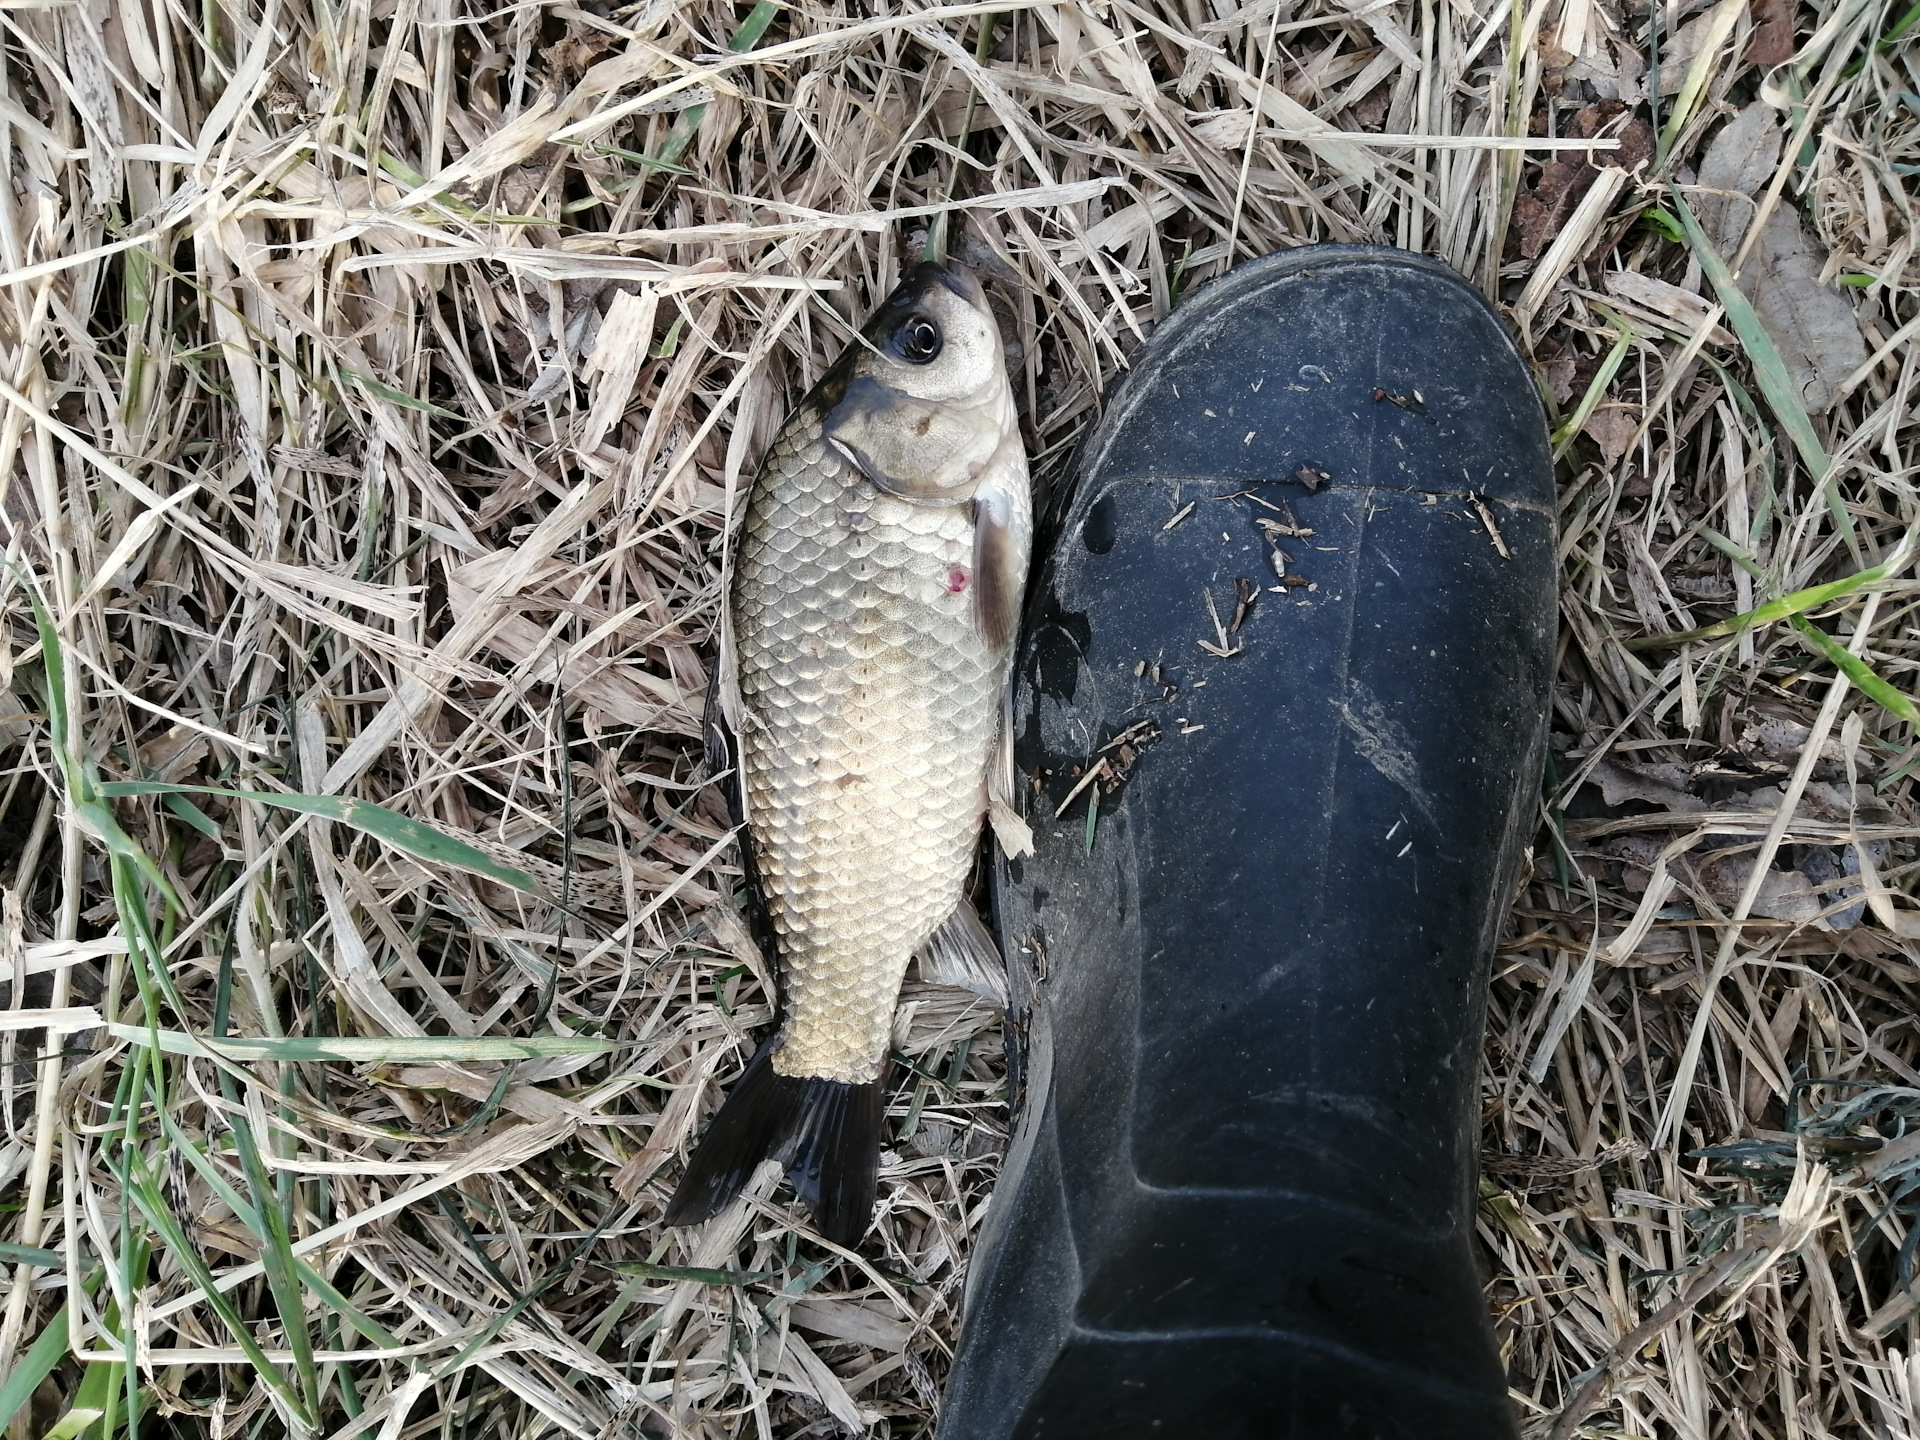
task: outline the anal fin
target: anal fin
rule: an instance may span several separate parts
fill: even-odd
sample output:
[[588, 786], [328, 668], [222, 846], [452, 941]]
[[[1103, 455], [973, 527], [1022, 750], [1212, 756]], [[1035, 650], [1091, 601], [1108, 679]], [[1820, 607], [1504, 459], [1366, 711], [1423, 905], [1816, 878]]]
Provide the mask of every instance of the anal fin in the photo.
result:
[[1009, 996], [1005, 964], [996, 943], [969, 900], [963, 897], [950, 916], [939, 926], [916, 954], [920, 978], [926, 983], [967, 990], [1004, 1009]]

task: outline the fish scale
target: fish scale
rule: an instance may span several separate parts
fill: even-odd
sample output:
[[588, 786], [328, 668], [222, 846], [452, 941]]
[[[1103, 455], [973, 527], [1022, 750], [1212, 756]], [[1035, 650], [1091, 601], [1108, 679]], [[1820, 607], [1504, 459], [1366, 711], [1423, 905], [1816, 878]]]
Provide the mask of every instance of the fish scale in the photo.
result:
[[973, 563], [974, 523], [965, 506], [914, 504], [876, 491], [824, 443], [818, 420], [796, 424], [770, 452], [749, 504], [736, 569], [734, 602], [747, 809], [769, 912], [780, 946], [790, 1023], [772, 1062], [778, 1072], [860, 1083], [877, 1079], [886, 1054], [895, 1004], [908, 959], [955, 906], [972, 862], [1006, 659], [990, 653], [973, 620], [973, 596], [952, 582]]

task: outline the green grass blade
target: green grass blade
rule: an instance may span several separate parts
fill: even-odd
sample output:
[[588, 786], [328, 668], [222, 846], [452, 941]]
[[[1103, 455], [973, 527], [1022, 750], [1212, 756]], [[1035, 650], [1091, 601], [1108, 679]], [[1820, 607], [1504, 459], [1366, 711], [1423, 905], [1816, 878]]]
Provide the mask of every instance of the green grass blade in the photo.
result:
[[1633, 331], [1623, 323], [1616, 322], [1616, 342], [1599, 367], [1574, 412], [1552, 437], [1555, 461], [1562, 458], [1592, 416], [1621, 367], [1633, 341]]
[[138, 1152], [129, 1150], [130, 1190], [132, 1199], [235, 1340], [262, 1381], [272, 1389], [299, 1423], [310, 1430], [314, 1424], [300, 1397], [288, 1385], [285, 1376], [268, 1359], [245, 1320], [236, 1311], [230, 1298], [218, 1289], [210, 1271], [160, 1193]]
[[1658, 153], [1662, 160], [1669, 154], [1685, 126], [1692, 118], [1705, 91], [1721, 46], [1725, 43], [1745, 5], [1745, 0], [1722, 0], [1708, 23], [1708, 32], [1690, 66], [1671, 114], [1659, 137]]
[[[495, 1316], [457, 1355], [437, 1368], [436, 1377], [456, 1374], [470, 1358], [489, 1345], [506, 1326], [525, 1312], [550, 1288], [568, 1275], [578, 1260], [598, 1242], [609, 1221], [603, 1219], [586, 1238], [572, 1248], [568, 1255], [504, 1311]], [[536, 1312], [534, 1320], [551, 1335], [551, 1326]]]
[[1798, 396], [1778, 350], [1722, 258], [1718, 254], [1683, 197], [1676, 193], [1672, 200], [1691, 245], [1749, 359], [1762, 392], [1816, 480], [1825, 478], [1830, 461]]
[[100, 792], [91, 765], [71, 743], [71, 718], [66, 707], [64, 647], [53, 620], [30, 585], [23, 588], [32, 611], [41, 646], [50, 741], [74, 810], [83, 828], [101, 840], [112, 854], [130, 860], [176, 909], [182, 908], [179, 899], [153, 860], [122, 831], [109, 808], [99, 804]]
[[1920, 710], [1909, 697], [1878, 676], [1865, 662], [1802, 617], [1795, 614], [1790, 622], [1813, 650], [1829, 660], [1860, 690], [1899, 718], [1911, 724], [1920, 725]]
[[[155, 861], [119, 825], [110, 808], [97, 799], [85, 799], [74, 793], [73, 807], [83, 826], [103, 844], [113, 861], [126, 863], [157, 890], [167, 903], [177, 911], [183, 911], [185, 907]], [[83, 774], [82, 787], [97, 794], [99, 786]], [[76, 763], [77, 772], [91, 768]]]
[[348, 369], [341, 369], [341, 375], [370, 393], [397, 405], [436, 417], [465, 423], [466, 418], [456, 413], [404, 393], [361, 373]]
[[375, 1320], [357, 1307], [324, 1276], [303, 1259], [295, 1259], [302, 1284], [313, 1290], [324, 1302], [340, 1314], [354, 1330], [377, 1346], [388, 1349], [398, 1349], [402, 1343]]
[[505, 1037], [211, 1037], [111, 1022], [106, 1028], [116, 1038], [144, 1045], [156, 1045], [162, 1053], [186, 1056], [216, 1055], [234, 1061], [269, 1060], [302, 1063], [429, 1063], [457, 1061], [538, 1059], [610, 1054], [619, 1043], [587, 1037], [542, 1036], [521, 1038]]
[[31, 584], [26, 584], [23, 590], [33, 615], [42, 653], [41, 659], [46, 685], [45, 703], [48, 719], [51, 747], [67, 781], [69, 791], [78, 799], [90, 799], [92, 795], [83, 793], [84, 775], [75, 773], [82, 768], [75, 765], [69, 751], [70, 719], [66, 705], [65, 660], [63, 644], [51, 617]]
[[[124, 1426], [130, 1430], [137, 1428], [138, 1408], [132, 1414], [137, 1425], [127, 1425], [128, 1405], [138, 1406], [140, 1394], [137, 1374], [129, 1376], [126, 1364], [96, 1359], [85, 1366], [80, 1383], [71, 1398], [70, 1410], [94, 1412], [99, 1419], [101, 1440], [108, 1440]], [[152, 1254], [145, 1238], [130, 1238], [123, 1217], [122, 1238], [127, 1243], [117, 1262], [122, 1266], [120, 1290], [131, 1296], [144, 1281]], [[104, 1329], [125, 1347], [131, 1344], [119, 1302], [115, 1299], [107, 1304]], [[82, 1286], [91, 1294], [108, 1275], [103, 1267]]]
[[302, 1394], [311, 1413], [320, 1412], [320, 1385], [290, 1233], [258, 1154], [253, 1135], [244, 1123], [236, 1122], [229, 1127], [250, 1188], [259, 1203], [248, 1206], [178, 1126], [169, 1112], [161, 1109], [159, 1118], [175, 1152], [184, 1155], [221, 1195], [235, 1215], [255, 1236], [271, 1294], [300, 1380]]
[[1631, 650], [1662, 648], [1737, 635], [1746, 630], [1792, 617], [1862, 591], [1889, 578], [1903, 565], [1890, 561], [1839, 580], [1801, 590], [1714, 624], [1684, 632], [1640, 637], [1623, 642], [1625, 648]]
[[46, 1433], [42, 1440], [72, 1440], [102, 1418], [104, 1410], [76, 1407], [64, 1414]]
[[[688, 106], [675, 121], [654, 164], [667, 167], [676, 165], [696, 135], [708, 108], [706, 103]], [[729, 42], [729, 50], [739, 53], [752, 49], [763, 36], [782, 7], [773, 0], [759, 0]]]
[[1699, 528], [1700, 537], [1722, 553], [1756, 579], [1764, 581], [1766, 577], [1764, 569], [1743, 545], [1702, 524]]
[[59, 1251], [10, 1243], [0, 1243], [0, 1261], [25, 1264], [60, 1273], [65, 1267], [65, 1256]]
[[89, 1425], [98, 1424], [98, 1440], [110, 1440], [124, 1425], [126, 1406], [124, 1391], [125, 1365], [119, 1362], [93, 1361], [88, 1364], [74, 1393], [69, 1414], [80, 1413], [95, 1417]]
[[160, 795], [202, 794], [251, 801], [348, 825], [416, 858], [475, 873], [504, 886], [535, 895], [543, 895], [542, 888], [526, 871], [497, 863], [477, 849], [428, 826], [373, 803], [349, 797], [235, 790], [218, 787], [179, 785], [147, 781], [119, 781], [100, 785], [100, 794], [108, 798]]
[[220, 830], [217, 824], [198, 807], [181, 795], [166, 795], [162, 801], [168, 810], [200, 833], [216, 842], [220, 842]]
[[[376, 1321], [366, 1315], [305, 1260], [293, 1253], [288, 1245], [287, 1257], [300, 1285], [310, 1290], [345, 1319], [353, 1329], [381, 1348], [398, 1348], [401, 1342]], [[179, 1131], [170, 1118], [165, 1119], [174, 1145], [241, 1222], [258, 1237], [268, 1228], [255, 1207], [238, 1193], [200, 1147]], [[241, 1131], [235, 1126], [236, 1145], [241, 1144]]]
[[1784, 364], [1780, 352], [1682, 196], [1676, 191], [1671, 197], [1690, 244], [1725, 311], [1727, 319], [1753, 369], [1756, 382], [1782, 427], [1787, 431], [1814, 481], [1822, 486], [1837, 530], [1857, 560], [1860, 554], [1852, 520], [1837, 489], [1829, 479], [1830, 460]]
[[63, 1305], [54, 1315], [0, 1387], [0, 1425], [9, 1425], [13, 1419], [31, 1400], [38, 1387], [66, 1357], [68, 1336], [68, 1307]]

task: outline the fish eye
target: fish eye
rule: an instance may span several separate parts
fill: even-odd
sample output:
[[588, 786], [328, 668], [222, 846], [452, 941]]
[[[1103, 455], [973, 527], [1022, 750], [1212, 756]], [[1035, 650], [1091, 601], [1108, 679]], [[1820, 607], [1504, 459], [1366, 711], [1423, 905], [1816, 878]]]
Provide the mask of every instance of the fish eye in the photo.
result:
[[921, 365], [929, 363], [939, 355], [943, 342], [939, 329], [932, 321], [923, 316], [912, 316], [904, 323], [896, 334], [902, 356], [910, 363]]

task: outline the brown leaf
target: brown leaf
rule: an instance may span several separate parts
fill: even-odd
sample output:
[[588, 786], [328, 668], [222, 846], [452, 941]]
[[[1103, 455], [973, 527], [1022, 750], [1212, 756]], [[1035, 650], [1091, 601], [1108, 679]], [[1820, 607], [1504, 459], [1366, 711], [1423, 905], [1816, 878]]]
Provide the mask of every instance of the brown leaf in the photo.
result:
[[1601, 851], [1616, 858], [1622, 866], [1621, 884], [1623, 889], [1631, 895], [1643, 894], [1651, 880], [1651, 874], [1664, 847], [1664, 841], [1647, 835], [1625, 835], [1614, 838], [1600, 846]]
[[1669, 37], [1663, 32], [1660, 45], [1658, 82], [1660, 94], [1664, 96], [1677, 95], [1682, 89], [1692, 65], [1712, 31], [1715, 10], [1709, 9], [1685, 23]]
[[1796, 49], [1794, 20], [1795, 0], [1753, 0], [1749, 7], [1754, 26], [1754, 32], [1745, 58], [1748, 63], [1763, 68], [1777, 66], [1791, 59]]
[[1598, 99], [1636, 104], [1645, 99], [1644, 87], [1645, 63], [1631, 46], [1617, 41], [1595, 44], [1590, 41], [1586, 53], [1566, 69], [1565, 79], [1584, 83]]
[[1585, 425], [1583, 433], [1595, 442], [1602, 454], [1604, 466], [1610, 469], [1626, 453], [1639, 429], [1639, 416], [1633, 407], [1622, 405], [1605, 405], [1596, 409]]
[[1699, 167], [1697, 199], [1692, 200], [1704, 230], [1725, 258], [1732, 256], [1756, 212], [1752, 197], [1769, 184], [1779, 157], [1782, 140], [1777, 112], [1760, 100], [1745, 107], [1717, 133]]
[[1827, 256], [1807, 231], [1798, 211], [1783, 201], [1768, 218], [1741, 278], [1764, 328], [1776, 344], [1801, 400], [1810, 415], [1824, 415], [1838, 402], [1840, 383], [1869, 358], [1849, 299], [1840, 289], [1819, 283]]
[[1686, 791], [1687, 775], [1682, 767], [1672, 764], [1649, 764], [1641, 765], [1604, 761], [1594, 767], [1591, 779], [1600, 787], [1604, 801], [1610, 807], [1616, 807], [1630, 800], [1644, 801], [1674, 812], [1695, 812], [1707, 809], [1706, 802]]
[[[1802, 872], [1775, 870], [1766, 872], [1749, 914], [1755, 918], [1781, 920], [1799, 924], [1811, 923], [1825, 906], [1809, 880]], [[1696, 873], [1700, 888], [1722, 909], [1731, 912], [1737, 905], [1750, 876], [1755, 857], [1751, 849], [1742, 849], [1739, 853], [1699, 862]]]
[[[1827, 255], [1807, 232], [1798, 210], [1784, 197], [1775, 206], [1740, 273], [1740, 285], [1777, 348], [1803, 405], [1811, 415], [1824, 415], [1837, 401], [1839, 384], [1868, 358], [1850, 300], [1835, 287], [1819, 283]], [[1779, 114], [1763, 101], [1754, 101], [1717, 134], [1699, 168], [1700, 218], [1724, 258], [1732, 259], [1757, 211], [1756, 198], [1770, 182], [1783, 144]]]
[[1545, 384], [1563, 410], [1573, 401], [1576, 362], [1569, 356], [1544, 361], [1539, 368]]
[[1521, 257], [1529, 259], [1537, 258], [1559, 233], [1598, 173], [1583, 161], [1554, 160], [1546, 164], [1533, 188], [1516, 199], [1514, 213]]
[[1372, 90], [1352, 107], [1352, 113], [1359, 128], [1364, 131], [1379, 132], [1383, 127], [1390, 100], [1388, 87], [1380, 86]]
[[1635, 116], [1621, 124], [1628, 107], [1619, 100], [1605, 99], [1587, 107], [1575, 115], [1568, 130], [1577, 138], [1592, 138], [1610, 135], [1619, 141], [1619, 149], [1612, 151], [1595, 152], [1591, 158], [1595, 164], [1633, 171], [1651, 159], [1654, 147], [1654, 137], [1651, 125], [1644, 117]]

